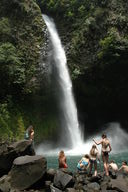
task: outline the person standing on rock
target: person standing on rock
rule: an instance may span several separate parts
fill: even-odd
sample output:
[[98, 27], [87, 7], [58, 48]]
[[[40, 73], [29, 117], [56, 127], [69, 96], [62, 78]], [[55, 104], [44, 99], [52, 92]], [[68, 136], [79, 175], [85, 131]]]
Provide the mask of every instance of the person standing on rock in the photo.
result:
[[89, 174], [91, 174], [92, 168], [94, 164], [94, 176], [97, 176], [97, 158], [100, 162], [100, 160], [99, 152], [95, 144], [93, 145], [92, 146], [92, 147], [90, 151], [90, 163], [89, 170], [90, 168]]
[[34, 141], [34, 129], [32, 125], [30, 125], [27, 129], [25, 133], [25, 139], [28, 140]]
[[30, 125], [27, 129], [25, 133], [25, 138], [26, 140], [30, 140], [31, 142], [31, 150], [33, 154], [34, 155], [35, 155], [34, 146], [34, 129], [32, 125]]
[[66, 158], [65, 154], [63, 150], [62, 149], [59, 153], [58, 161], [59, 165], [59, 168], [68, 168], [68, 166], [66, 162]]
[[108, 165], [109, 158], [109, 154], [111, 151], [112, 150], [109, 139], [107, 137], [105, 134], [102, 134], [102, 139], [99, 141], [95, 141], [95, 139], [92, 140], [94, 141], [96, 145], [100, 145], [101, 143], [102, 147], [101, 150], [103, 163], [106, 176], [109, 176], [109, 163]]

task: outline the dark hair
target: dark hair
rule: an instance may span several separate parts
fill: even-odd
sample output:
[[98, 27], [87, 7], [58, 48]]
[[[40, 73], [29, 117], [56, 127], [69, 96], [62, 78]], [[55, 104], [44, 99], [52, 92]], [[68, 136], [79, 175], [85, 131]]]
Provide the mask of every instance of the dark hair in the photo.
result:
[[115, 161], [113, 160], [111, 160], [110, 163], [115, 163]]
[[86, 157], [84, 158], [90, 159], [89, 155], [87, 154], [86, 153], [84, 157]]
[[122, 164], [123, 162], [126, 166], [127, 165], [127, 161], [123, 161]]
[[107, 136], [106, 134], [102, 134], [102, 137], [103, 139], [108, 137]]
[[31, 131], [34, 130], [33, 126], [31, 124], [27, 129], [28, 133], [29, 133], [33, 132]]

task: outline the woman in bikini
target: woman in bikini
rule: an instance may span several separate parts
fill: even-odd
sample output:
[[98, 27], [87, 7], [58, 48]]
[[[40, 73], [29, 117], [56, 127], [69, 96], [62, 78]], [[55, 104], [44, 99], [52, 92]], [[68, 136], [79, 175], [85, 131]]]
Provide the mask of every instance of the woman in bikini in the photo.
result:
[[90, 158], [88, 154], [87, 154], [83, 157], [82, 158], [78, 163], [77, 166], [78, 170], [81, 170], [79, 171], [83, 170], [87, 170], [90, 164], [89, 161]]
[[90, 151], [90, 168], [89, 166], [90, 170], [89, 172], [91, 175], [92, 168], [94, 164], [94, 176], [97, 176], [97, 158], [100, 162], [100, 160], [99, 152], [95, 144], [93, 145], [92, 146], [92, 147]]
[[63, 150], [62, 149], [59, 153], [58, 161], [59, 165], [59, 168], [68, 168], [68, 166], [66, 162], [66, 158], [65, 154]]
[[109, 154], [112, 149], [110, 143], [110, 142], [105, 134], [102, 134], [102, 139], [99, 141], [95, 141], [95, 139], [92, 140], [96, 143], [95, 144], [99, 145], [100, 143], [102, 146], [101, 150], [103, 163], [105, 172], [107, 177], [108, 175], [109, 177], [109, 166], [108, 162], [109, 158]]

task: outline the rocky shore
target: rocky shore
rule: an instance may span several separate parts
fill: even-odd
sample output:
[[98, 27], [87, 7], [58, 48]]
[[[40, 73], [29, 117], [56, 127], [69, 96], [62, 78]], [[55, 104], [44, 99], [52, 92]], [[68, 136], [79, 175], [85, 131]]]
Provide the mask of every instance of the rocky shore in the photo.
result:
[[31, 191], [42, 192], [63, 192], [61, 191], [70, 192], [128, 192], [128, 176], [123, 175], [112, 172], [109, 177], [104, 176], [101, 174], [96, 177], [89, 175], [86, 171], [74, 172], [75, 173], [70, 172], [66, 169], [57, 169], [59, 170], [51, 169], [47, 169], [47, 161], [45, 157], [39, 155], [35, 155], [34, 149], [32, 150], [30, 141], [22, 140], [23, 141], [16, 142], [12, 144], [4, 143], [0, 143], [0, 192], [13, 192], [28, 191], [33, 192]]

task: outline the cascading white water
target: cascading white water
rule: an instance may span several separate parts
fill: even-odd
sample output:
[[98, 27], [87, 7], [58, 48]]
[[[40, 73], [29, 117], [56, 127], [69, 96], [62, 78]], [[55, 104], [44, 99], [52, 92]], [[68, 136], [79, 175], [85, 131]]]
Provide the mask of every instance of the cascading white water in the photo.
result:
[[[43, 17], [46, 23], [47, 27], [49, 31], [52, 47], [52, 52], [51, 50], [50, 55], [52, 55], [52, 60], [54, 67], [56, 71], [55, 75], [57, 80], [59, 84], [59, 96], [60, 94], [59, 100], [61, 108], [62, 123], [66, 128], [63, 133], [69, 135], [69, 137], [63, 136], [65, 140], [65, 141], [68, 145], [63, 147], [62, 145], [57, 146], [59, 147], [54, 148], [52, 143], [43, 143], [38, 146], [35, 153], [39, 154], [54, 155], [52, 154], [57, 155], [60, 150], [64, 149], [67, 155], [79, 155], [87, 153], [90, 151], [92, 144], [94, 144], [93, 140], [93, 137], [97, 140], [101, 139], [101, 136], [103, 132], [107, 133], [108, 137], [110, 140], [112, 147], [112, 152], [115, 153], [127, 149], [128, 139], [128, 134], [120, 127], [119, 123], [111, 123], [104, 127], [106, 128], [104, 129], [101, 128], [100, 132], [95, 135], [90, 136], [86, 142], [84, 142], [81, 136], [77, 115], [77, 111], [72, 91], [72, 85], [69, 74], [67, 66], [66, 56], [56, 29], [54, 22], [50, 18], [45, 15], [43, 15]], [[98, 146], [99, 150], [101, 149], [101, 146]]]
[[63, 128], [65, 131], [63, 131], [63, 137], [61, 138], [68, 138], [68, 140], [64, 141], [69, 145], [66, 145], [70, 148], [74, 148], [74, 147], [79, 145], [80, 146], [83, 142], [83, 138], [82, 140], [81, 133], [79, 127], [78, 119], [77, 115], [77, 111], [72, 90], [72, 83], [69, 74], [67, 66], [67, 62], [65, 52], [58, 34], [54, 23], [52, 19], [45, 15], [43, 15], [44, 20], [47, 26], [50, 36], [51, 43], [52, 45], [52, 58], [54, 62], [55, 68], [57, 71], [57, 75], [56, 79], [58, 80], [59, 84], [59, 88], [60, 96], [61, 100], [59, 100], [60, 104], [61, 112], [61, 116], [62, 116], [61, 120]]

